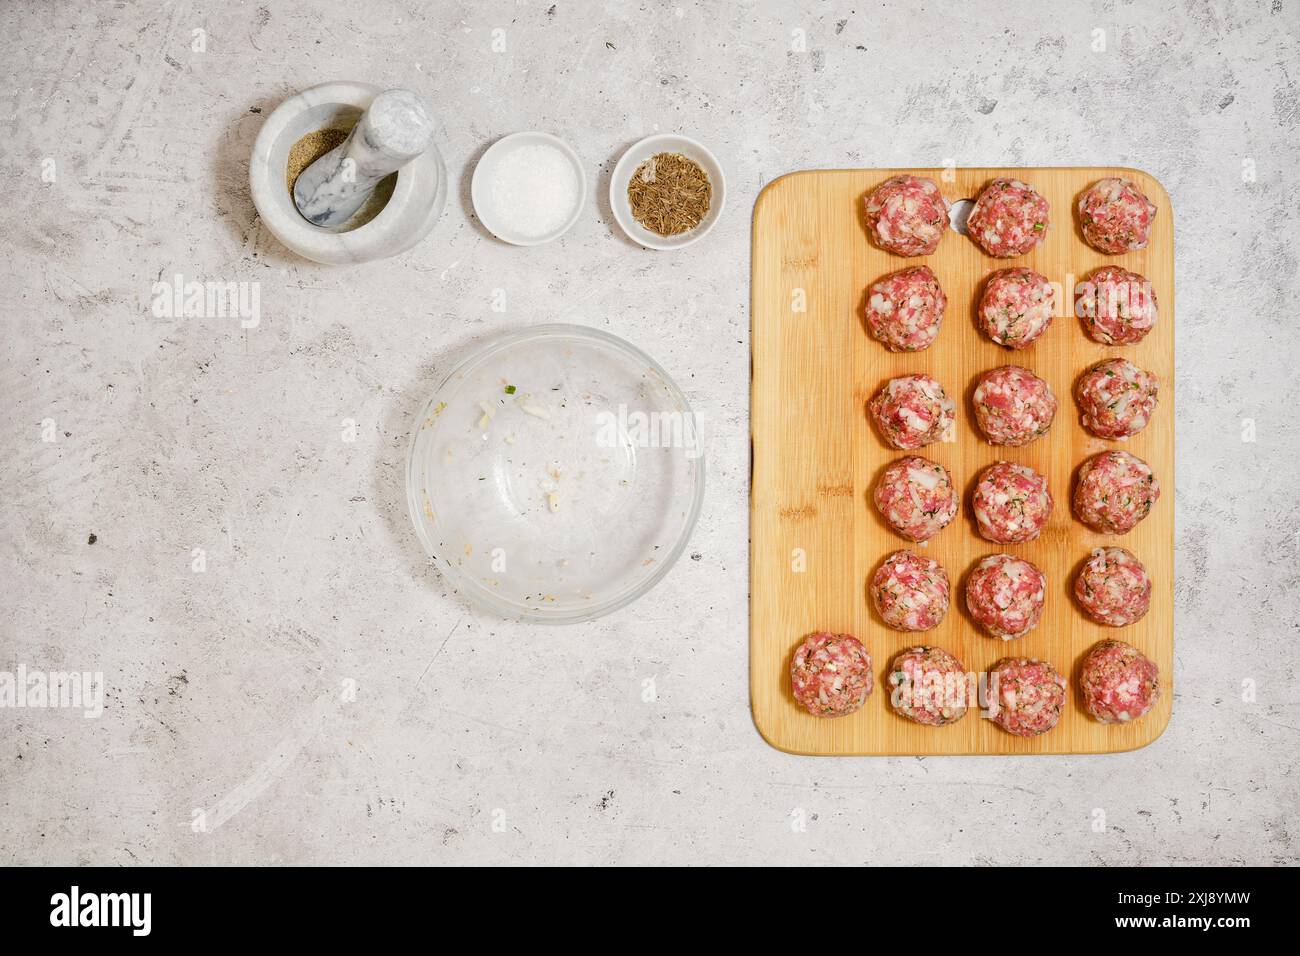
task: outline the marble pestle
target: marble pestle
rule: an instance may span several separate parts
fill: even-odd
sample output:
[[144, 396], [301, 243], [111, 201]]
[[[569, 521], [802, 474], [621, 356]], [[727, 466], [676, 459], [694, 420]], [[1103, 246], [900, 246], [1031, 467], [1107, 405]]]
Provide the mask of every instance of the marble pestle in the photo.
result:
[[334, 227], [346, 222], [362, 205], [380, 181], [423, 153], [432, 142], [433, 120], [422, 99], [408, 89], [389, 89], [376, 96], [343, 143], [315, 161], [302, 172], [294, 185], [293, 196], [295, 205], [304, 218], [317, 226]]

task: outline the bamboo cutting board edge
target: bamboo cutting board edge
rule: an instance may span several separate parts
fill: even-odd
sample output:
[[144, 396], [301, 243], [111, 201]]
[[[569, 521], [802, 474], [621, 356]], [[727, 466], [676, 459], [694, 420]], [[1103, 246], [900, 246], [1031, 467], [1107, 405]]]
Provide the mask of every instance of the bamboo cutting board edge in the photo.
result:
[[[1070, 523], [1067, 544], [1071, 549], [1071, 563], [1082, 559], [1093, 547], [1107, 543], [1130, 547], [1152, 569], [1157, 557], [1131, 546], [1136, 533], [1103, 541], [1073, 520], [1068, 491], [1072, 490], [1075, 471], [1084, 458], [1106, 449], [1129, 449], [1152, 463], [1162, 486], [1162, 497], [1143, 524], [1158, 524], [1147, 535], [1158, 547], [1159, 571], [1153, 570], [1154, 590], [1151, 612], [1133, 630], [1159, 619], [1151, 640], [1134, 640], [1126, 635], [1130, 628], [1101, 628], [1086, 646], [1109, 637], [1136, 644], [1158, 661], [1162, 678], [1162, 699], [1148, 716], [1131, 724], [1103, 726], [1094, 722], [1084, 733], [1095, 741], [1104, 738], [1100, 746], [1067, 746], [1078, 734], [1062, 735], [1062, 726], [1087, 719], [1078, 703], [1077, 666], [1087, 647], [1076, 648], [1067, 659], [1047, 656], [1069, 680], [1067, 711], [1057, 729], [1039, 738], [1013, 738], [974, 714], [952, 726], [954, 728], [975, 720], [995, 731], [993, 747], [935, 748], [915, 745], [861, 747], [836, 742], [836, 734], [819, 732], [853, 720], [860, 714], [838, 719], [815, 718], [805, 714], [795, 720], [812, 721], [818, 732], [793, 738], [783, 721], [769, 722], [771, 711], [763, 697], [775, 690], [788, 706], [803, 714], [788, 693], [789, 654], [809, 630], [825, 628], [858, 634], [873, 652], [874, 690], [863, 711], [874, 707], [887, 709], [888, 684], [881, 683], [892, 654], [881, 653], [880, 646], [910, 646], [926, 642], [953, 649], [950, 643], [935, 637], [936, 631], [912, 635], [889, 631], [881, 621], [871, 619], [874, 612], [862, 616], [859, 606], [866, 602], [866, 576], [858, 578], [858, 627], [816, 621], [801, 632], [783, 636], [784, 656], [774, 661], [759, 632], [766, 624], [758, 614], [758, 568], [766, 561], [758, 552], [760, 543], [756, 534], [763, 497], [770, 489], [760, 480], [759, 444], [766, 439], [760, 432], [768, 427], [759, 410], [765, 408], [760, 392], [767, 380], [759, 373], [769, 344], [761, 326], [760, 246], [768, 208], [774, 197], [789, 189], [815, 189], [823, 177], [850, 177], [855, 180], [848, 208], [834, 210], [838, 228], [846, 214], [851, 228], [857, 230], [850, 242], [867, 248], [869, 256], [878, 260], [870, 269], [873, 279], [893, 270], [928, 263], [944, 280], [939, 261], [947, 255], [982, 257], [970, 239], [955, 233], [946, 235], [934, 256], [899, 259], [868, 243], [858, 213], [861, 195], [885, 178], [902, 172], [941, 179], [945, 169], [836, 169], [790, 171], [767, 184], [756, 199], [752, 219], [751, 276], [750, 710], [757, 732], [771, 747], [795, 755], [1073, 755], [1083, 753], [1121, 753], [1143, 748], [1158, 739], [1166, 730], [1173, 710], [1174, 284], [1173, 210], [1165, 187], [1151, 173], [1129, 167], [973, 168], [952, 171], [959, 175], [962, 185], [940, 184], [949, 201], [974, 195], [977, 189], [971, 185], [1000, 175], [1013, 175], [1038, 185], [1039, 177], [1065, 177], [1071, 186], [1066, 203], [1059, 195], [1049, 197], [1052, 204], [1052, 230], [1070, 246], [1064, 262], [1056, 261], [1046, 267], [1038, 261], [1038, 250], [1018, 259], [993, 260], [983, 256], [982, 276], [996, 269], [1022, 265], [1040, 270], [1054, 280], [1062, 279], [1062, 265], [1077, 278], [1104, 264], [1119, 265], [1150, 277], [1160, 303], [1160, 320], [1155, 331], [1137, 346], [1122, 348], [1092, 346], [1073, 315], [1072, 297], [1067, 289], [1063, 312], [1036, 348], [1054, 332], [1058, 335], [1056, 349], [1066, 348], [1075, 367], [1068, 382], [1049, 379], [1061, 405], [1052, 431], [1067, 427], [1082, 432], [1072, 388], [1077, 373], [1102, 357], [1129, 357], [1143, 367], [1152, 368], [1161, 378], [1160, 407], [1144, 435], [1157, 426], [1166, 429], [1162, 443], [1158, 438], [1153, 451], [1144, 453], [1134, 447], [1141, 446], [1140, 435], [1126, 443], [1091, 441], [1091, 448], [1071, 462], [1065, 495], [1056, 486], [1063, 480], [1058, 474], [1051, 480], [1057, 507], [1048, 531], [1063, 518]], [[1073, 213], [1076, 194], [1094, 181], [1110, 174], [1134, 179], [1159, 207], [1150, 249], [1122, 256], [1102, 256], [1084, 245]], [[908, 356], [887, 353], [865, 333], [854, 309], [855, 347], [877, 350], [871, 381], [853, 383], [854, 404], [875, 391], [879, 381], [905, 371], [928, 371], [928, 368], [899, 369], [899, 363], [907, 363]], [[943, 282], [950, 299], [944, 327], [947, 332], [953, 324], [968, 336], [973, 327], [970, 308], [972, 288], [953, 289]], [[884, 719], [898, 724], [885, 732], [893, 740], [935, 740], [924, 735], [948, 733], [952, 728], [923, 728], [887, 712]], [[961, 534], [976, 537], [969, 527], [968, 491], [975, 474], [949, 467], [962, 494], [962, 513], [944, 534], [959, 524]], [[1024, 352], [1008, 352], [990, 344], [991, 358], [977, 360], [981, 368], [997, 364], [1023, 364], [1035, 369], [1034, 348]], [[974, 431], [973, 423], [965, 421], [970, 381], [940, 378], [959, 401], [958, 427]], [[969, 630], [973, 625], [956, 622], [965, 602], [961, 592], [966, 566], [948, 567], [953, 582], [953, 606], [948, 618]], [[866, 513], [870, 502], [864, 501], [857, 481], [848, 500], [853, 525], [875, 517]], [[1035, 656], [1024, 644], [1030, 640], [1003, 643], [996, 656]], [[884, 553], [910, 545], [895, 537], [876, 541], [872, 548]], [[1049, 606], [1062, 603], [1061, 581], [1049, 580]], [[783, 673], [775, 685], [759, 679], [763, 669], [777, 667]], [[1143, 361], [1133, 353], [1158, 347], [1162, 362]], [[814, 242], [809, 260], [795, 260], [798, 268], [816, 262], [822, 242]], [[995, 458], [1024, 461], [1006, 448], [990, 452]], [[910, 354], [931, 357], [946, 342], [943, 333], [928, 353]], [[1067, 600], [1063, 612], [1083, 618], [1082, 613]], [[989, 542], [977, 541], [976, 547], [991, 552], [1000, 549]], [[1074, 339], [1062, 347], [1060, 326]], [[1147, 263], [1148, 257], [1160, 263], [1156, 275]], [[872, 638], [887, 632], [893, 636], [884, 642]], [[866, 418], [858, 424], [875, 434]], [[870, 630], [863, 634], [863, 618], [870, 622]], [[867, 282], [849, 292], [860, 295]], [[952, 335], [947, 336], [947, 348], [955, 348]], [[1154, 654], [1151, 640], [1161, 644]], [[886, 452], [890, 456], [903, 454], [894, 450]], [[1015, 545], [1000, 550], [1018, 551]], [[971, 666], [967, 655], [958, 653]]]

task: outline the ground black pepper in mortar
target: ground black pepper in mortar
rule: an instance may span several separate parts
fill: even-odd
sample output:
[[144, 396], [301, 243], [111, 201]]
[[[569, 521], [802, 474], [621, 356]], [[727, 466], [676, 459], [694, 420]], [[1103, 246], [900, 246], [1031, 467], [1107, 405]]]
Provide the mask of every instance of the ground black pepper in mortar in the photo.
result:
[[711, 183], [705, 170], [695, 162], [678, 153], [660, 153], [641, 163], [633, 174], [628, 186], [628, 198], [633, 217], [644, 227], [655, 234], [666, 237], [680, 234], [696, 227], [708, 212], [711, 200]]
[[343, 143], [349, 135], [349, 129], [326, 128], [308, 133], [295, 142], [291, 148], [287, 162], [286, 181], [291, 197], [297, 179], [300, 173], [322, 156]]

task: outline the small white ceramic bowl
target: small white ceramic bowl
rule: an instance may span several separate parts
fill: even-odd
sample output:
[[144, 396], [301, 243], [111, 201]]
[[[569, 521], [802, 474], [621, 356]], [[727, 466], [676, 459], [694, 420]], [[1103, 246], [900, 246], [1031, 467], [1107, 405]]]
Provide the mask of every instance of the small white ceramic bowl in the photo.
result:
[[[471, 183], [471, 195], [475, 213], [484, 226], [498, 238], [508, 243], [520, 246], [534, 246], [551, 242], [566, 233], [577, 221], [585, 204], [587, 186], [585, 173], [579, 155], [565, 142], [552, 134], [536, 131], [528, 131], [507, 135], [496, 142], [483, 154], [475, 168]], [[505, 155], [516, 148], [546, 143], [557, 148], [569, 159], [578, 178], [577, 200], [571, 214], [562, 226], [542, 236], [528, 236], [517, 231], [507, 217], [500, 216], [492, 205], [489, 193], [492, 178], [497, 166]]]
[[[629, 237], [647, 248], [662, 250], [682, 248], [699, 240], [716, 224], [724, 209], [726, 195], [725, 176], [715, 156], [699, 142], [684, 136], [673, 134], [657, 134], [639, 141], [625, 152], [614, 169], [610, 183], [610, 202], [616, 221]], [[678, 153], [700, 165], [709, 176], [712, 188], [710, 207], [706, 215], [695, 228], [674, 236], [664, 237], [645, 229], [632, 215], [627, 193], [631, 177], [642, 162], [659, 153]]]

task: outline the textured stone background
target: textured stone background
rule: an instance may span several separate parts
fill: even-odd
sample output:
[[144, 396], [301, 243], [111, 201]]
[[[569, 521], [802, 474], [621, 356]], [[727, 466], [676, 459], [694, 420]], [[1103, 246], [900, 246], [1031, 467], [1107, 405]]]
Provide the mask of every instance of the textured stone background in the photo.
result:
[[[0, 7], [0, 97], [4, 115], [0, 386], [4, 389], [0, 667], [102, 669], [110, 692], [101, 720], [59, 710], [0, 710], [0, 862], [32, 863], [778, 862], [1021, 863], [1296, 862], [1300, 513], [1296, 493], [1297, 212], [1300, 205], [1300, 6], [1296, 1], [1200, 3], [940, 3], [366, 3], [7, 3]], [[747, 697], [748, 234], [750, 206], [765, 181], [807, 167], [937, 165], [950, 156], [962, 165], [1127, 164], [1156, 173], [1174, 198], [1178, 247], [1177, 698], [1170, 730], [1143, 752], [1090, 759], [805, 759], [769, 750], [751, 726]], [[711, 428], [710, 489], [689, 556], [642, 602], [591, 625], [555, 630], [501, 624], [462, 605], [424, 560], [404, 512], [401, 469], [411, 417], [448, 361], [495, 330], [557, 319], [602, 326], [650, 350], [677, 378]], [[353, 268], [319, 267], [289, 254], [260, 226], [248, 196], [246, 158], [264, 116], [291, 92], [333, 77], [415, 87], [435, 105], [455, 190], [436, 232], [403, 257]], [[645, 253], [612, 231], [605, 175], [626, 145], [653, 131], [683, 131], [710, 144], [729, 173], [730, 209], [697, 253]], [[468, 174], [495, 137], [531, 127], [566, 137], [590, 165], [589, 209], [571, 235], [551, 246], [521, 251], [487, 238], [467, 208]], [[246, 332], [233, 319], [156, 320], [148, 310], [152, 282], [179, 272], [188, 279], [260, 282], [262, 325]], [[491, 289], [507, 289], [510, 312], [491, 312]], [[340, 441], [343, 418], [359, 422], [356, 443]], [[357, 702], [338, 702], [343, 680], [357, 681]], [[44, 419], [57, 421], [58, 441], [39, 440]], [[193, 548], [205, 549], [207, 572], [191, 572]], [[207, 31], [207, 52], [192, 51], [193, 29]], [[1244, 418], [1256, 420], [1257, 442], [1242, 442]], [[1244, 679], [1257, 681], [1257, 701], [1242, 702]], [[640, 700], [654, 676], [658, 702]]]

